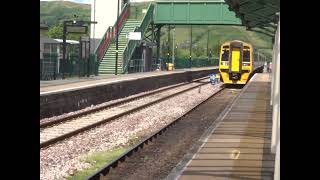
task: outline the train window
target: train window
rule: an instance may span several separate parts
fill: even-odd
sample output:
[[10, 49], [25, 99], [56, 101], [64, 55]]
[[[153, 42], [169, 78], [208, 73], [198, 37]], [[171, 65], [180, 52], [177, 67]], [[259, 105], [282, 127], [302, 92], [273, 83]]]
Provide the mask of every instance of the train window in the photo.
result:
[[244, 50], [243, 53], [243, 61], [246, 62], [250, 62], [250, 51], [248, 50]]
[[228, 61], [229, 59], [229, 50], [224, 49], [223, 52], [222, 57], [222, 61]]

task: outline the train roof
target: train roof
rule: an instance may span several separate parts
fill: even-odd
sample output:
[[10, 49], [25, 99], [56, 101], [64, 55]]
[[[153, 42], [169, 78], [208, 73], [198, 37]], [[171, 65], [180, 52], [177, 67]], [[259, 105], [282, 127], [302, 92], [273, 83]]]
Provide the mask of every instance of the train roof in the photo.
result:
[[232, 41], [227, 41], [222, 44], [223, 45], [230, 44], [232, 42], [240, 42], [244, 44], [245, 45], [247, 45], [253, 47], [251, 43], [246, 42], [239, 40], [230, 40]]

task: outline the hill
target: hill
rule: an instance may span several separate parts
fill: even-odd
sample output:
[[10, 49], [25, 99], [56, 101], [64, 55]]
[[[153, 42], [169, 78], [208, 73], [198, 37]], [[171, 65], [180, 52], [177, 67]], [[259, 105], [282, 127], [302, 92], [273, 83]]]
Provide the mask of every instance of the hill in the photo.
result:
[[[220, 46], [223, 42], [230, 40], [240, 40], [251, 43], [254, 47], [267, 56], [271, 56], [272, 48], [272, 36], [264, 30], [257, 28], [252, 31], [247, 31], [245, 27], [241, 26], [214, 25], [207, 26], [205, 25], [198, 25], [192, 27], [192, 57], [201, 57], [203, 58], [207, 56], [207, 44], [209, 50], [211, 50], [213, 57], [218, 57]], [[190, 45], [190, 25], [188, 26], [177, 25], [175, 29], [175, 45], [177, 48], [176, 55], [180, 57], [189, 57]], [[168, 53], [168, 48], [167, 44], [168, 38], [168, 28], [163, 26], [162, 31], [161, 41], [162, 49], [164, 49], [162, 56]], [[172, 51], [172, 38], [173, 32], [171, 29], [170, 40], [170, 46], [169, 51], [171, 55]]]
[[[208, 50], [210, 48], [214, 57], [218, 56], [219, 45], [228, 40], [241, 40], [252, 43], [254, 47], [258, 49], [266, 55], [271, 56], [272, 48], [272, 37], [265, 30], [259, 29], [254, 29], [254, 31], [247, 31], [243, 26], [213, 26], [215, 25], [208, 26], [202, 25], [204, 26], [193, 26], [193, 37], [192, 42], [193, 46], [192, 51], [192, 56], [204, 58], [207, 56], [207, 46], [208, 30], [209, 32]], [[40, 1], [40, 22], [46, 22], [50, 28], [58, 24], [63, 20], [68, 19], [72, 19], [74, 14], [79, 15], [78, 19], [90, 20], [91, 6], [88, 4], [82, 4], [65, 1]], [[176, 26], [175, 35], [175, 44], [177, 47], [176, 55], [179, 57], [185, 58], [189, 56], [190, 39], [190, 26], [184, 26]], [[135, 3], [131, 9], [130, 18], [134, 18], [141, 19], [143, 16], [142, 9], [148, 7], [148, 3]], [[164, 26], [161, 30], [161, 44], [162, 56], [166, 56], [168, 49], [167, 43], [168, 39], [167, 32], [167, 26]], [[169, 48], [169, 53], [172, 54], [172, 30], [171, 32]], [[78, 37], [74, 37], [73, 39], [78, 39]]]
[[[267, 56], [271, 57], [272, 51], [272, 37], [274, 33], [272, 29], [265, 29], [255, 28], [251, 31], [247, 31], [245, 27], [241, 26], [215, 25], [205, 26], [207, 25], [194, 25], [192, 28], [192, 57], [203, 58], [207, 58], [207, 44], [209, 49], [211, 49], [212, 55], [214, 57], [218, 57], [218, 52], [222, 43], [229, 40], [240, 40], [251, 43], [254, 47]], [[177, 48], [175, 52], [175, 55], [180, 58], [188, 58], [190, 51], [190, 25], [177, 25], [175, 29], [175, 45]], [[168, 26], [161, 27], [161, 52], [161, 56], [166, 57], [169, 48], [169, 53], [171, 57], [172, 51], [172, 38], [173, 32], [171, 29], [169, 47], [168, 44]], [[133, 3], [134, 7], [131, 8], [130, 18], [134, 18], [141, 19], [143, 16], [142, 9], [147, 8], [150, 2], [146, 3]], [[208, 35], [209, 33], [209, 40], [207, 43]], [[139, 13], [136, 15], [134, 14]]]
[[90, 20], [91, 14], [91, 5], [87, 4], [83, 4], [66, 1], [40, 1], [40, 22], [44, 22], [45, 23], [50, 27], [51, 27], [67, 19], [72, 19], [74, 14], [78, 15], [78, 19], [85, 20]]

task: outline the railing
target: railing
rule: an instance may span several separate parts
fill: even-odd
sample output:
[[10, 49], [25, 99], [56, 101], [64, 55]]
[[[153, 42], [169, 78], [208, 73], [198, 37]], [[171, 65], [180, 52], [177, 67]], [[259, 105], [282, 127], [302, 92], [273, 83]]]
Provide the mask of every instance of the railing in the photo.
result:
[[109, 27], [101, 40], [95, 52], [96, 55], [97, 53], [97, 59], [99, 62], [107, 49], [109, 45], [109, 43], [111, 39], [112, 38], [113, 38], [112, 34], [113, 28], [111, 27]]
[[[87, 59], [82, 59], [80, 58], [78, 53], [76, 54], [71, 54], [69, 55], [64, 63], [64, 72], [65, 76], [72, 77], [84, 77], [88, 75], [98, 74], [97, 73], [96, 66], [97, 66], [96, 62], [92, 56], [89, 59], [89, 65]], [[61, 79], [62, 77], [61, 67], [63, 61], [60, 59], [58, 59], [58, 54], [56, 53], [45, 53], [43, 59], [40, 59], [40, 80], [50, 80]]]
[[96, 49], [95, 52], [97, 59], [98, 63], [100, 63], [102, 59], [110, 45], [110, 42], [112, 39], [113, 41], [117, 34], [118, 35], [122, 28], [127, 17], [128, 17], [130, 8], [129, 9], [129, 4], [127, 3], [122, 10], [118, 22], [116, 21], [114, 25], [115, 26], [110, 26], [105, 33], [103, 37], [100, 41], [99, 44]]
[[44, 58], [40, 59], [40, 80], [49, 80], [56, 79], [57, 77], [58, 71], [57, 73], [58, 55], [57, 53], [45, 53], [44, 51], [43, 56], [43, 57]]
[[[123, 57], [123, 65], [124, 63], [123, 69], [123, 73], [126, 73], [128, 68], [129, 61], [131, 57], [134, 52], [135, 48], [141, 43], [141, 40], [137, 41], [138, 40], [130, 40], [127, 45], [122, 57]], [[153, 14], [154, 6], [151, 2], [150, 4], [147, 11], [147, 12], [144, 17], [140, 25], [140, 26], [135, 28], [134, 32], [136, 32], [140, 31], [141, 33], [142, 38], [148, 26], [153, 19]]]
[[[174, 64], [175, 69], [191, 68], [198, 67], [204, 67], [215, 66], [219, 65], [219, 59], [217, 58], [193, 58], [190, 62], [190, 59], [188, 58], [177, 58], [176, 56]], [[172, 61], [171, 57], [170, 59], [164, 59], [162, 66], [162, 67], [165, 66], [165, 63], [171, 63]]]

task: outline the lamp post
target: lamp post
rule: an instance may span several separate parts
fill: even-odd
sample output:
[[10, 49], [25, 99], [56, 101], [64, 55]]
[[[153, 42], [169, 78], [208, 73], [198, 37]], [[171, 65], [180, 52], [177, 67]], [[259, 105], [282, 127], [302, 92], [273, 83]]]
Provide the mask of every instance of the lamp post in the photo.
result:
[[175, 38], [174, 40], [175, 36], [175, 26], [173, 29], [173, 35], [172, 39], [173, 43], [172, 48], [172, 63], [174, 67], [175, 57], [175, 43], [174, 42]]
[[209, 28], [208, 26], [207, 33], [207, 54], [209, 60]]
[[64, 21], [63, 24], [63, 60], [61, 68], [62, 72], [62, 79], [65, 79], [65, 64], [66, 58], [65, 60], [66, 52], [66, 32], [67, 34], [66, 26], [67, 22], [71, 22], [69, 21]]
[[190, 69], [192, 66], [191, 62], [192, 52], [192, 23], [190, 26], [190, 50], [189, 61]]
[[[97, 48], [96, 47], [95, 36], [95, 23], [93, 26], [93, 33], [92, 31], [94, 41], [93, 45], [94, 45], [93, 49]], [[95, 16], [96, 12], [96, 0], [94, 0], [94, 4], [93, 15], [94, 17], [93, 18], [95, 22], [96, 20]]]
[[119, 16], [119, 0], [118, 0], [117, 9], [117, 13], [116, 28], [116, 52], [115, 67], [115, 75], [117, 75], [118, 65], [117, 67], [118, 63], [118, 33], [119, 29], [117, 28], [119, 28], [118, 24]]
[[[66, 54], [66, 37], [68, 32], [70, 32], [70, 31], [67, 30], [67, 24], [72, 24], [72, 26], [77, 27], [84, 27], [81, 25], [86, 24], [97, 24], [97, 22], [95, 21], [78, 21], [75, 19], [73, 20], [67, 20], [63, 21], [63, 57], [62, 61], [63, 61], [61, 65], [62, 75], [62, 79], [65, 79], [65, 72]], [[85, 26], [85, 32], [81, 32], [79, 33], [81, 34], [86, 34], [88, 26]], [[76, 18], [79, 16], [75, 15], [73, 16]], [[80, 32], [72, 32], [72, 30], [71, 33], [78, 33]], [[90, 43], [90, 39], [89, 37], [89, 41]], [[88, 63], [89, 65], [89, 60]]]

